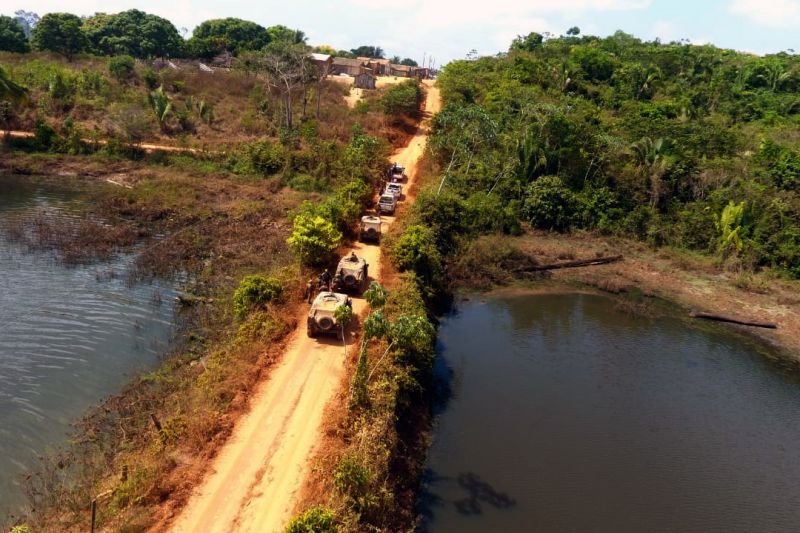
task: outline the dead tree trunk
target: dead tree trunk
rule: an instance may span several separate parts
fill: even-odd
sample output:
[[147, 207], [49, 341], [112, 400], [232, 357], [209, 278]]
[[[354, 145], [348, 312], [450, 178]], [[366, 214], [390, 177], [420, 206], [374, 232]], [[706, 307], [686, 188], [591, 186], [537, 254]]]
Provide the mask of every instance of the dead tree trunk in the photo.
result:
[[592, 266], [602, 265], [617, 262], [623, 259], [623, 255], [616, 255], [618, 256], [603, 257], [590, 259], [566, 261], [543, 265], [526, 266], [520, 270], [524, 272], [531, 272], [551, 270]]
[[716, 321], [735, 324], [770, 329], [777, 329], [777, 324], [773, 323], [747, 320], [721, 315], [702, 312], [692, 311], [690, 317], [695, 318]]

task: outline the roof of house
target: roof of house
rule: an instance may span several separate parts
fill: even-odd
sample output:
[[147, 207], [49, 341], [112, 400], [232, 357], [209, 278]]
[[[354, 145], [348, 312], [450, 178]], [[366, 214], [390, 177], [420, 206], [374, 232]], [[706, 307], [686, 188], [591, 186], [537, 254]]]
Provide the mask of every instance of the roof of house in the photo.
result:
[[334, 65], [349, 66], [359, 66], [359, 67], [363, 65], [363, 61], [357, 59], [353, 59], [340, 57], [334, 57], [333, 61]]
[[316, 53], [312, 53], [308, 55], [314, 60], [317, 61], [323, 61], [323, 62], [327, 61], [331, 59], [331, 56], [327, 54]]
[[411, 67], [406, 65], [390, 64], [391, 68], [395, 70], [402, 71], [409, 71], [413, 68]]

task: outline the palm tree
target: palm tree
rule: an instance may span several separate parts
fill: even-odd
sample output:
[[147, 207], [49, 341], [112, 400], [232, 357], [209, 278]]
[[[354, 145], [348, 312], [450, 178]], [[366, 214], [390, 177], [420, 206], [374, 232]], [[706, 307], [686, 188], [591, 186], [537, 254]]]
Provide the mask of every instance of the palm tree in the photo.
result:
[[649, 137], [645, 137], [630, 146], [637, 165], [649, 183], [650, 195], [650, 207], [656, 208], [662, 193], [662, 186], [661, 179], [666, 169], [667, 163], [665, 159], [668, 143], [664, 138], [660, 138], [655, 141]]
[[28, 92], [27, 89], [17, 84], [13, 81], [11, 79], [2, 67], [0, 65], [0, 100], [19, 101], [25, 98]]
[[163, 91], [163, 85], [157, 89], [149, 93], [148, 98], [151, 107], [158, 123], [162, 130], [165, 131], [167, 126], [166, 122], [172, 109], [171, 97]]
[[14, 114], [14, 107], [11, 102], [19, 102], [25, 99], [28, 93], [27, 89], [19, 85], [12, 81], [4, 69], [0, 66], [0, 119], [5, 135], [9, 134], [11, 119]]
[[773, 93], [777, 91], [781, 84], [790, 78], [790, 74], [780, 62], [773, 61], [765, 65], [766, 73], [760, 74], [757, 77], [765, 82]]

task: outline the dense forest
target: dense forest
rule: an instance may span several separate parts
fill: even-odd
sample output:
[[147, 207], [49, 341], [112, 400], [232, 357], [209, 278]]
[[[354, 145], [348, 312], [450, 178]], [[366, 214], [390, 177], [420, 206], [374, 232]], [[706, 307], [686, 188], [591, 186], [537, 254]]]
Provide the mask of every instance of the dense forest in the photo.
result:
[[785, 53], [762, 57], [718, 48], [677, 43], [644, 42], [620, 31], [606, 38], [580, 37], [575, 29], [567, 36], [545, 40], [536, 33], [515, 40], [506, 54], [449, 63], [437, 79], [446, 106], [433, 123], [432, 152], [443, 175], [432, 191], [419, 197], [416, 221], [399, 241], [398, 263], [428, 277], [441, 275], [441, 258], [457, 248], [456, 235], [497, 232], [516, 233], [522, 221], [536, 228], [565, 232], [583, 230], [639, 239], [655, 246], [668, 246], [711, 254], [728, 268], [744, 270], [766, 268], [800, 278], [800, 145], [797, 127], [800, 116], [800, 60]]

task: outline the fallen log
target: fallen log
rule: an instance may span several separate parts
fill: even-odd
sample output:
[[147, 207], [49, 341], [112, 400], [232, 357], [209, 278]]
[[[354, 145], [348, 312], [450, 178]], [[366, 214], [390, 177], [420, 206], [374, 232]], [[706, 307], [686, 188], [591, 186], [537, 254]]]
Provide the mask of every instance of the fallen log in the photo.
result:
[[583, 267], [601, 265], [617, 262], [623, 259], [623, 255], [618, 255], [616, 256], [602, 257], [590, 259], [565, 261], [549, 264], [528, 266], [521, 269], [524, 272], [530, 272], [571, 268]]
[[716, 321], [748, 326], [770, 329], [777, 329], [778, 325], [773, 323], [745, 320], [727, 316], [695, 311], [691, 311], [690, 317], [695, 318]]

